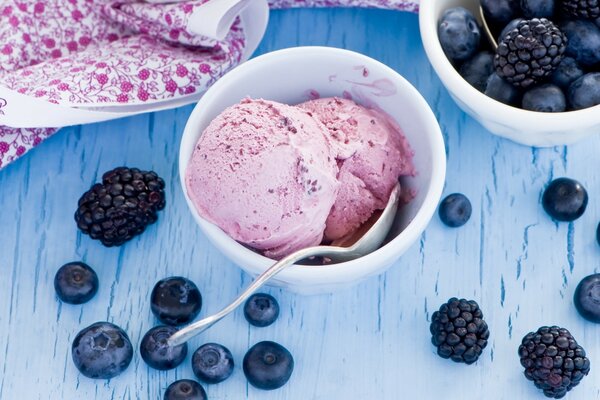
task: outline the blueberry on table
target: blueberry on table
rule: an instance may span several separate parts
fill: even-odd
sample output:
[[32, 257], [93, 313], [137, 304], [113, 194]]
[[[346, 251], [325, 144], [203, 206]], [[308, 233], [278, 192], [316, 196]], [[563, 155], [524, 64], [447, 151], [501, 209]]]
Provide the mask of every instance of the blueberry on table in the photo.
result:
[[197, 382], [192, 380], [187, 379], [183, 379], [174, 382], [169, 386], [165, 392], [163, 400], [207, 400], [207, 396], [205, 391], [203, 387]]
[[470, 59], [463, 63], [459, 69], [459, 73], [465, 80], [479, 91], [484, 92], [487, 86], [488, 77], [494, 72], [493, 60], [494, 56], [490, 51], [483, 51], [478, 53]]
[[588, 201], [588, 195], [586, 189], [578, 181], [568, 178], [563, 177], [554, 180], [548, 185], [543, 194], [542, 203], [544, 210], [554, 219], [558, 221], [573, 221], [582, 216], [586, 209]]
[[72, 262], [64, 265], [57, 271], [54, 280], [54, 285], [57, 295], [61, 301], [71, 304], [82, 304], [90, 300], [98, 292], [99, 283], [97, 275], [93, 269], [88, 265], [82, 262]]
[[567, 93], [568, 101], [572, 109], [577, 110], [583, 109], [600, 104], [600, 75], [599, 71], [594, 73], [589, 73], [582, 76], [576, 80], [570, 85]]
[[181, 364], [187, 355], [188, 350], [187, 343], [177, 346], [169, 346], [167, 341], [170, 336], [177, 332], [177, 328], [170, 326], [158, 326], [149, 330], [144, 336], [140, 344], [140, 353], [143, 360], [151, 367], [158, 370], [169, 370], [174, 368]]
[[129, 365], [133, 356], [133, 348], [128, 336], [120, 327], [108, 322], [97, 322], [79, 332], [75, 338], [72, 345], [72, 358], [78, 370], [86, 377], [98, 379], [110, 379], [122, 373]]
[[561, 88], [555, 85], [546, 83], [532, 88], [524, 93], [522, 101], [522, 108], [526, 110], [541, 112], [562, 112], [566, 110], [566, 98]]
[[234, 368], [234, 363], [232, 353], [225, 347], [219, 344], [213, 343], [208, 343], [203, 345], [194, 352], [192, 359], [192, 369], [197, 378], [207, 383], [214, 384], [222, 382], [231, 376]]
[[453, 193], [444, 198], [440, 204], [439, 209], [439, 216], [444, 224], [450, 227], [459, 227], [465, 224], [470, 219], [472, 212], [472, 207], [468, 198], [464, 195], [460, 193]]
[[258, 293], [252, 295], [246, 302], [244, 308], [244, 315], [247, 321], [252, 325], [258, 327], [265, 327], [271, 325], [278, 318], [280, 311], [279, 305], [276, 299], [271, 295], [263, 293]]
[[483, 314], [477, 302], [465, 299], [451, 298], [433, 313], [430, 329], [432, 343], [437, 349], [437, 354], [441, 357], [459, 363], [473, 364], [477, 360], [487, 345], [490, 333], [487, 325], [483, 318]]
[[272, 390], [280, 388], [287, 383], [292, 374], [294, 367], [294, 361], [290, 352], [284, 347], [277, 343], [270, 341], [264, 341], [256, 344], [249, 349], [244, 358], [243, 363], [243, 370], [246, 377], [250, 384], [259, 389], [266, 390]]
[[190, 280], [183, 277], [176, 276], [163, 279], [158, 282], [153, 289], [151, 295], [151, 309], [154, 315], [163, 323], [167, 325], [179, 325], [187, 323], [193, 320], [200, 312], [202, 305], [202, 296], [197, 286]]
[[475, 18], [471, 12], [462, 7], [457, 7], [446, 10], [441, 17], [438, 27], [438, 34], [441, 46], [444, 52], [451, 62], [456, 63], [464, 61], [470, 58], [476, 53], [480, 46], [481, 34], [479, 26]]
[[574, 303], [577, 310], [581, 316], [590, 321], [600, 323], [600, 274], [594, 274], [586, 277], [579, 283], [575, 291], [574, 298]]

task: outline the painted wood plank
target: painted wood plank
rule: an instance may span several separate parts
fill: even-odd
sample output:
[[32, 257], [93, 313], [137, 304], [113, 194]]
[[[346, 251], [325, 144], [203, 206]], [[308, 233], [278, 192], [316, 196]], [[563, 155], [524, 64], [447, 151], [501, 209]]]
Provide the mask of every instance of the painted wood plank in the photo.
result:
[[[206, 386], [210, 399], [417, 399], [544, 398], [523, 378], [516, 351], [522, 335], [544, 323], [567, 326], [587, 350], [592, 363], [592, 373], [568, 399], [600, 399], [600, 388], [596, 382], [595, 364], [600, 358], [600, 328], [577, 317], [571, 299], [576, 283], [585, 275], [598, 271], [600, 250], [593, 237], [600, 215], [598, 160], [599, 135], [574, 146], [535, 150], [493, 137], [454, 104], [428, 64], [418, 34], [417, 16], [377, 10], [291, 10], [273, 12], [269, 29], [258, 53], [296, 45], [328, 45], [356, 50], [380, 60], [402, 73], [422, 92], [440, 121], [446, 140], [448, 175], [445, 193], [464, 192], [473, 201], [474, 217], [463, 229], [445, 229], [436, 217], [420, 240], [387, 273], [336, 294], [304, 297], [269, 288], [282, 303], [281, 320], [267, 329], [250, 328], [239, 311], [193, 342], [192, 350], [206, 341], [217, 341], [232, 349], [237, 365], [232, 379], [218, 385]], [[155, 324], [149, 308], [149, 293], [156, 280], [173, 274], [188, 276], [199, 285], [205, 300], [202, 316], [217, 310], [249, 282], [249, 278], [208, 244], [191, 219], [179, 187], [177, 159], [180, 136], [191, 107], [100, 124], [66, 129], [0, 174], [0, 399], [161, 399], [164, 389], [175, 379], [193, 377], [189, 361], [175, 371], [159, 372], [147, 368], [136, 351], [133, 363], [123, 375], [109, 381], [92, 381], [78, 374], [71, 361], [70, 344], [79, 329], [98, 320], [109, 320], [126, 328], [136, 348], [144, 332]], [[77, 233], [72, 218], [78, 197], [105, 171], [120, 164], [155, 169], [167, 182], [168, 204], [159, 221], [138, 239], [118, 249], [107, 249]], [[461, 366], [438, 358], [429, 342], [428, 324], [431, 313], [451, 295], [476, 299], [482, 305], [492, 333], [489, 346], [476, 366]], [[247, 385], [240, 367], [244, 352], [255, 342], [268, 339], [277, 341], [289, 348], [296, 358], [296, 369], [289, 384], [276, 392], [261, 392]], [[582, 180], [591, 194], [587, 214], [573, 224], [554, 224], [538, 206], [542, 188], [551, 178], [566, 175]], [[52, 281], [56, 269], [67, 261], [83, 259], [95, 267], [101, 282], [99, 294], [84, 306], [61, 305], [55, 297]]]

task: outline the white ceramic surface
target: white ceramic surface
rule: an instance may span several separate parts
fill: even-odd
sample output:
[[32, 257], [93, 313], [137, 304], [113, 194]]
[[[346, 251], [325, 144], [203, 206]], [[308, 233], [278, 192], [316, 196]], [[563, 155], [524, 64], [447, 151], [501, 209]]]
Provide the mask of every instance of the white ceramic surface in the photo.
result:
[[593, 107], [583, 110], [560, 113], [541, 113], [523, 110], [503, 104], [486, 96], [474, 88], [461, 77], [448, 60], [443, 51], [439, 42], [437, 31], [438, 22], [444, 10], [457, 6], [462, 6], [471, 10], [478, 16], [477, 8], [479, 4], [479, 0], [428, 0], [421, 3], [419, 20], [422, 39], [429, 60], [443, 84], [460, 107], [490, 131], [495, 134], [529, 146], [544, 147], [571, 144], [591, 135], [600, 132], [600, 106]]
[[444, 145], [439, 126], [429, 106], [414, 87], [392, 69], [366, 56], [346, 50], [322, 47], [298, 47], [278, 51], [258, 57], [238, 67], [215, 83], [198, 103], [188, 121], [182, 139], [179, 162], [181, 182], [190, 210], [200, 227], [214, 245], [229, 258], [250, 274], [255, 275], [265, 270], [274, 261], [248, 249], [232, 239], [220, 229], [199, 216], [187, 195], [184, 179], [186, 167], [199, 137], [211, 120], [227, 107], [247, 96], [294, 104], [307, 100], [318, 93], [322, 97], [349, 95], [363, 105], [376, 105], [395, 118], [403, 130], [415, 153], [414, 162], [418, 174], [403, 181], [403, 187], [413, 189], [417, 195], [411, 202], [401, 208], [392, 240], [377, 251], [354, 261], [325, 266], [293, 266], [278, 275], [272, 284], [307, 294], [326, 292], [353, 284], [369, 276], [383, 272], [399, 258], [421, 235], [435, 211], [443, 189], [446, 164]]

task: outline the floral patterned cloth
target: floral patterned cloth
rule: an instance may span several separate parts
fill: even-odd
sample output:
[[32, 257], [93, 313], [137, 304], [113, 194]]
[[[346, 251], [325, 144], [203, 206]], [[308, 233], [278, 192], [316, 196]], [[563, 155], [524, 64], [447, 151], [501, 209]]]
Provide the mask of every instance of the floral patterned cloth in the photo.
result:
[[[233, 24], [227, 37], [220, 41], [195, 34], [187, 30], [188, 17], [207, 0], [182, 0], [169, 3], [154, 3], [138, 0], [0, 0], [0, 86], [37, 99], [68, 106], [116, 106], [139, 105], [196, 95], [204, 91], [222, 75], [241, 62], [246, 45], [244, 33], [239, 19]], [[12, 128], [0, 125], [0, 169], [9, 164], [58, 130], [58, 128]], [[347, 6], [351, 7], [375, 7], [417, 12], [417, 0], [270, 0], [271, 8]], [[0, 98], [0, 115], [7, 101]]]

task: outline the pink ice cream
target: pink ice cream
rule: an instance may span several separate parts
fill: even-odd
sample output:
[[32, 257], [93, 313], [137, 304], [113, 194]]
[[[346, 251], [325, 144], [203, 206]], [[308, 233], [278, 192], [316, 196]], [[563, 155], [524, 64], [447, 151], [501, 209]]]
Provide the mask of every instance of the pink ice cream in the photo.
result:
[[328, 128], [339, 168], [338, 180], [341, 185], [333, 206], [326, 221], [325, 240], [330, 241], [340, 238], [353, 232], [370, 217], [375, 210], [383, 209], [399, 177], [413, 174], [412, 151], [396, 122], [382, 112], [360, 106], [351, 100], [336, 98], [327, 98], [308, 101], [298, 106], [308, 111]]
[[245, 99], [240, 104], [230, 107], [212, 121], [201, 136], [186, 171], [186, 182], [189, 195], [200, 215], [221, 228], [234, 239], [261, 251], [266, 256], [277, 259], [299, 249], [318, 244], [322, 241], [326, 219], [337, 195], [339, 184], [337, 180], [338, 167], [329, 142], [326, 128], [302, 109], [269, 101]]
[[186, 183], [189, 196], [201, 216], [221, 228], [234, 239], [259, 251], [267, 257], [279, 259], [299, 249], [337, 239], [353, 232], [377, 210], [384, 207], [395, 184], [400, 176], [413, 174], [412, 152], [398, 125], [382, 112], [366, 109], [349, 100], [330, 98], [310, 101], [295, 107], [269, 101], [245, 99], [240, 104], [230, 107], [212, 121], [201, 136], [186, 171]]

